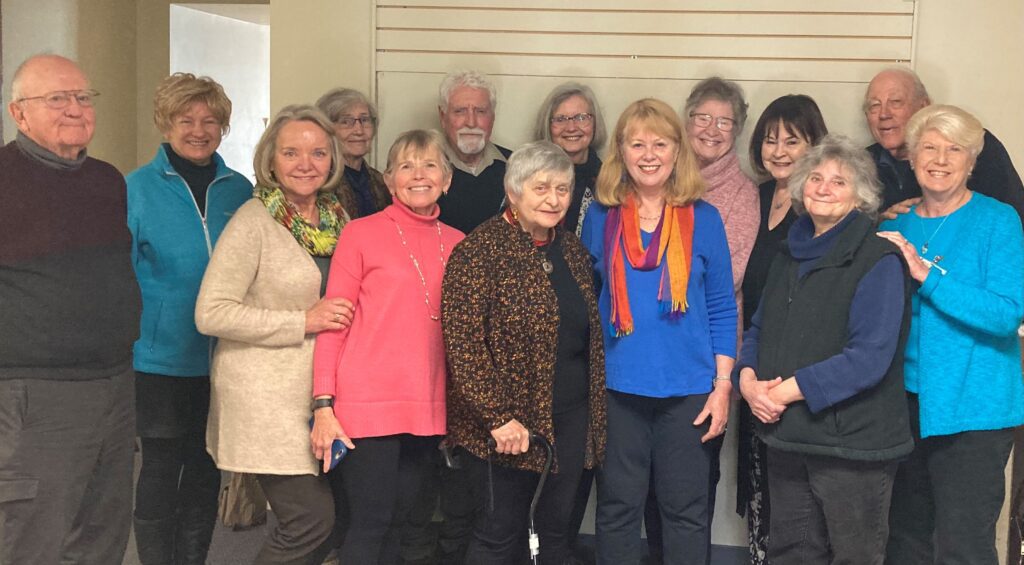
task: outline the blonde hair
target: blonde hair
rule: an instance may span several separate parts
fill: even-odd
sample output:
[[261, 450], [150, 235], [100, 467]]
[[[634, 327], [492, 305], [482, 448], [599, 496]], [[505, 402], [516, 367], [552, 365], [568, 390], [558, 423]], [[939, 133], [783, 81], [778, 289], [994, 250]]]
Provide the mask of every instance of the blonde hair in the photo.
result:
[[394, 167], [402, 156], [409, 154], [423, 156], [434, 150], [438, 156], [444, 176], [449, 178], [452, 174], [452, 168], [444, 152], [444, 138], [435, 130], [427, 130], [420, 129], [406, 131], [399, 135], [393, 143], [388, 153], [386, 166], [384, 174], [389, 175], [393, 173]]
[[972, 159], [976, 159], [984, 145], [984, 129], [978, 119], [966, 111], [956, 106], [948, 105], [931, 105], [923, 108], [913, 115], [906, 126], [906, 142], [909, 153], [912, 157], [916, 152], [920, 138], [926, 131], [933, 130], [952, 142], [967, 149]]
[[220, 125], [222, 135], [227, 134], [230, 128], [230, 118], [232, 111], [232, 103], [219, 83], [207, 76], [197, 77], [190, 73], [179, 72], [164, 78], [157, 87], [154, 98], [154, 122], [160, 133], [166, 133], [173, 129], [173, 119], [189, 110], [190, 106], [197, 102], [204, 102]]
[[645, 131], [671, 141], [676, 145], [676, 158], [666, 188], [666, 202], [673, 205], [686, 205], [700, 199], [704, 195], [705, 184], [695, 157], [688, 143], [684, 143], [683, 128], [676, 112], [665, 102], [651, 98], [635, 101], [627, 107], [619, 118], [607, 150], [608, 158], [604, 163], [597, 178], [596, 199], [605, 206], [616, 206], [621, 204], [627, 195], [634, 189], [633, 182], [627, 172], [623, 156], [623, 146], [627, 138], [636, 132]]
[[280, 188], [280, 184], [275, 177], [272, 168], [278, 135], [285, 125], [295, 121], [306, 121], [317, 125], [326, 135], [329, 141], [332, 160], [330, 172], [320, 191], [332, 190], [340, 182], [343, 172], [340, 144], [334, 134], [333, 124], [319, 109], [307, 104], [301, 105], [290, 105], [283, 108], [274, 116], [255, 147], [253, 164], [257, 185], [272, 188]]

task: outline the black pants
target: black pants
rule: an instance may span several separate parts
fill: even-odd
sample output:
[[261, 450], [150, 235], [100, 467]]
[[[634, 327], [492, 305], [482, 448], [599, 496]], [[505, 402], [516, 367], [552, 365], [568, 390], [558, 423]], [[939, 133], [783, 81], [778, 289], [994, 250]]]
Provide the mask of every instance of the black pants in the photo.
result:
[[888, 533], [888, 512], [897, 463], [853, 461], [824, 456], [791, 453], [769, 448], [768, 452], [772, 463], [767, 472], [772, 497], [771, 540], [768, 550], [768, 561], [774, 565], [882, 565]]
[[320, 565], [333, 545], [334, 507], [331, 491], [325, 476], [303, 475], [257, 475], [257, 479], [266, 496], [277, 521], [276, 528], [268, 533], [268, 537], [254, 561], [254, 565]]
[[[664, 564], [663, 553], [663, 542], [661, 518], [656, 491], [654, 487], [655, 480], [652, 468], [649, 490], [644, 509], [644, 524], [649, 552], [648, 565], [660, 565]], [[726, 435], [723, 434], [706, 442], [705, 446], [711, 449], [707, 508], [708, 506], [708, 523], [712, 523], [713, 519], [718, 485], [721, 476], [720, 467], [720, 452]], [[706, 564], [710, 564], [710, 553], [708, 553]]]
[[918, 395], [909, 394], [911, 425], [916, 445], [909, 459], [900, 464], [896, 477], [890, 516], [890, 536], [886, 558], [887, 565], [994, 565], [998, 562], [995, 541], [995, 527], [1005, 496], [1004, 473], [1013, 441], [1013, 429], [965, 432], [946, 436], [920, 437]]
[[378, 564], [392, 565], [399, 563], [399, 534], [431, 468], [431, 457], [437, 449], [439, 437], [422, 437], [402, 434], [382, 437], [354, 439], [355, 447], [329, 476], [334, 489], [342, 488], [348, 505], [349, 522], [339, 557], [341, 563]]
[[[467, 553], [466, 565], [519, 565], [528, 559], [527, 531], [529, 507], [540, 477], [538, 473], [494, 465], [489, 466], [494, 496], [493, 513], [490, 508], [487, 461], [467, 455], [481, 508]], [[548, 475], [536, 509], [535, 524], [540, 543], [539, 562], [548, 565], [562, 565], [570, 554], [568, 540], [572, 509], [584, 463], [588, 421], [588, 409], [585, 405], [568, 413], [554, 415], [554, 449], [559, 472]], [[530, 449], [540, 449], [539, 445]]]
[[122, 563], [131, 527], [132, 491], [131, 487], [134, 452], [134, 372], [130, 370], [112, 377], [87, 381], [33, 380], [21, 379], [0, 381], [0, 563], [44, 565], [71, 563], [86, 565], [106, 565]]
[[[467, 455], [458, 449], [454, 458], [459, 468], [448, 468], [440, 450], [436, 450], [431, 456], [431, 467], [420, 492], [415, 499], [401, 533], [401, 554], [404, 561], [411, 563], [436, 563], [440, 565], [464, 565], [466, 550], [470, 541], [478, 510], [477, 501], [465, 461]], [[435, 534], [432, 523], [434, 515], [439, 510], [442, 519]]]
[[662, 524], [664, 562], [670, 564], [705, 565], [710, 551], [710, 529], [709, 488], [712, 457], [717, 455], [717, 450], [699, 441], [709, 428], [708, 422], [698, 427], [691, 424], [706, 404], [707, 394], [673, 398], [654, 398], [609, 391], [607, 406], [607, 443], [605, 463], [598, 475], [597, 552], [598, 564], [615, 565], [638, 562], [640, 555], [640, 527], [652, 469]]

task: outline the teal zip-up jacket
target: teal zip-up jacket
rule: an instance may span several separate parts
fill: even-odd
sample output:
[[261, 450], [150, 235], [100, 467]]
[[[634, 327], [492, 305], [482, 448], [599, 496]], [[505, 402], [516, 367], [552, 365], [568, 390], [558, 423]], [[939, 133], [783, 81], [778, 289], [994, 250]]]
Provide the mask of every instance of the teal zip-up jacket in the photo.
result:
[[137, 371], [170, 376], [190, 377], [210, 375], [210, 338], [199, 333], [194, 320], [196, 298], [212, 249], [225, 226], [237, 208], [252, 197], [253, 189], [247, 178], [226, 166], [222, 158], [216, 153], [211, 157], [216, 164], [215, 178], [207, 190], [206, 210], [200, 211], [186, 181], [173, 169], [162, 145], [152, 161], [127, 175], [127, 199], [128, 225], [133, 237], [131, 254], [143, 301], [140, 338], [134, 343], [134, 366]]

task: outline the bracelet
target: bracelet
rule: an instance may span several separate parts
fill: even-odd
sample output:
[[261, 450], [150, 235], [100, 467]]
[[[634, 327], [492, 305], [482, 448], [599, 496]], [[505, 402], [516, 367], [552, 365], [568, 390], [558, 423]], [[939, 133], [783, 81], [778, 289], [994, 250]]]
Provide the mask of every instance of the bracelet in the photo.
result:
[[717, 386], [718, 383], [722, 381], [728, 382], [731, 384], [732, 380], [730, 376], [728, 376], [718, 375], [713, 378], [713, 387]]
[[314, 411], [321, 408], [333, 408], [334, 402], [334, 397], [327, 397], [325, 398], [318, 398], [313, 400], [312, 406], [312, 410]]

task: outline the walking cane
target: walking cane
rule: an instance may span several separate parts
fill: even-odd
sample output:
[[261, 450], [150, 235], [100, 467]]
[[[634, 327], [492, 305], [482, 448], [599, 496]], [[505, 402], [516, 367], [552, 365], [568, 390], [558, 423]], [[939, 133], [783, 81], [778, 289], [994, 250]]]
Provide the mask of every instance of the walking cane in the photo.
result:
[[[539, 565], [540, 540], [535, 528], [535, 514], [537, 505], [553, 463], [554, 453], [551, 443], [542, 435], [530, 432], [530, 448], [539, 445], [545, 450], [545, 462], [530, 504], [528, 518], [529, 522], [528, 529], [528, 536], [531, 559], [533, 565]], [[493, 484], [490, 469], [491, 460], [490, 453], [498, 446], [493, 438], [489, 438], [487, 444], [489, 448], [488, 461], [488, 474], [490, 509], [493, 513], [494, 505]]]

